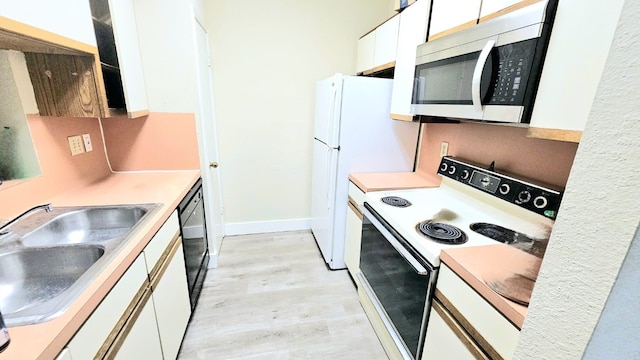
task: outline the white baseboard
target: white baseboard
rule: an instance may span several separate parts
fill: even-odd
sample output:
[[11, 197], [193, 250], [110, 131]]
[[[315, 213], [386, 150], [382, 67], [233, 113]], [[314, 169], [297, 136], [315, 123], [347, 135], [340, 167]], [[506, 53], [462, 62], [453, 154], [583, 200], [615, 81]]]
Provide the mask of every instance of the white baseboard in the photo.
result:
[[275, 232], [287, 231], [310, 230], [310, 218], [302, 218], [300, 219], [291, 219], [267, 221], [235, 223], [229, 223], [225, 224], [225, 236], [251, 234]]

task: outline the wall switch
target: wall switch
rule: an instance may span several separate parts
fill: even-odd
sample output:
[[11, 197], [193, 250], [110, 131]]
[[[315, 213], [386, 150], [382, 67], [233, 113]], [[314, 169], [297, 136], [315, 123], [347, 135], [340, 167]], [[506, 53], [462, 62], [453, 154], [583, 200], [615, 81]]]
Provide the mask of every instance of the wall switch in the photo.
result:
[[448, 142], [443, 142], [441, 143], [440, 152], [440, 157], [443, 157], [448, 155], [448, 146], [449, 146]]
[[72, 136], [68, 137], [68, 140], [71, 152], [71, 155], [74, 156], [79, 154], [85, 152], [84, 146], [83, 143], [82, 136], [78, 135], [74, 136]]
[[84, 144], [85, 151], [88, 152], [92, 151], [92, 145], [91, 141], [90, 136], [89, 134], [82, 134], [82, 137]]

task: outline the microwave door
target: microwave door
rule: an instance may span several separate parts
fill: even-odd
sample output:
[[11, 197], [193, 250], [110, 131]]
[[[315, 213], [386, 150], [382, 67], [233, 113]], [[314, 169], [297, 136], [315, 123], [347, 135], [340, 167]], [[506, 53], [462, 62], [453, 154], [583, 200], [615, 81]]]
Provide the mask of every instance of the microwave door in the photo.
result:
[[493, 63], [491, 59], [492, 50], [496, 44], [494, 40], [477, 41], [463, 46], [425, 55], [416, 67], [412, 105], [413, 112], [422, 115], [472, 119], [482, 120], [483, 108], [482, 100], [488, 90], [491, 79]]

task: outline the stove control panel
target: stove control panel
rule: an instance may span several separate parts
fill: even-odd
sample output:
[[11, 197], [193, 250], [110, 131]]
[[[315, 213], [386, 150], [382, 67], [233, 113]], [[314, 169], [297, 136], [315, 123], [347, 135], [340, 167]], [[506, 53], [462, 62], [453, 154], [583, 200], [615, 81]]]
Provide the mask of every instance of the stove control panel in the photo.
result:
[[485, 169], [473, 164], [450, 157], [443, 157], [439, 166], [438, 174], [475, 188], [508, 202], [555, 220], [562, 196], [562, 192], [543, 186]]

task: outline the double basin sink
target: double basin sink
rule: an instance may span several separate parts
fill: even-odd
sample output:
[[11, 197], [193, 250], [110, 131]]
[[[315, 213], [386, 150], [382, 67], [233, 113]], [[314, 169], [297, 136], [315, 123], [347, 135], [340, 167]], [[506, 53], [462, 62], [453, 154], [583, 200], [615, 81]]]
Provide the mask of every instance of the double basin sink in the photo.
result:
[[118, 252], [133, 236], [136, 230], [160, 204], [137, 204], [131, 205], [84, 207], [53, 207], [50, 211], [36, 210], [18, 219], [0, 231], [0, 310], [8, 327], [40, 323], [54, 318], [63, 313], [92, 281], [109, 263]]

